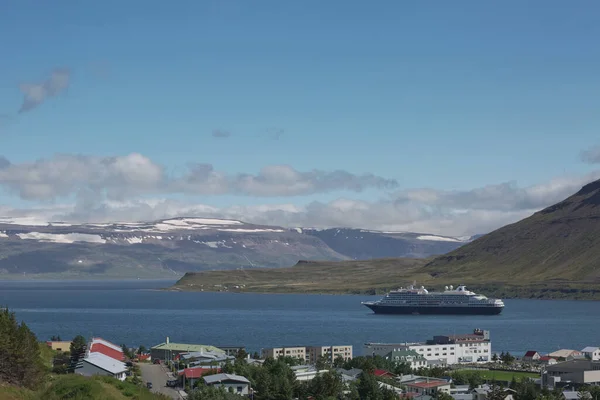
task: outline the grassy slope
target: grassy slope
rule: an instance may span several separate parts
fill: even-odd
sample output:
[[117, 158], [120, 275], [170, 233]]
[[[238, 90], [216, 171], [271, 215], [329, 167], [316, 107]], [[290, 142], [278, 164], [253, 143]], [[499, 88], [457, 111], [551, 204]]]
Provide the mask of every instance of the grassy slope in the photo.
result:
[[408, 279], [412, 279], [421, 275], [416, 271], [425, 264], [427, 260], [419, 259], [383, 259], [368, 261], [328, 262], [302, 262], [293, 267], [272, 269], [251, 269], [227, 271], [210, 271], [186, 274], [174, 287], [180, 290], [197, 290], [213, 291], [221, 289], [215, 284], [232, 288], [236, 285], [246, 285], [242, 291], [280, 293], [362, 293], [386, 290], [397, 286], [398, 282], [404, 282]]
[[127, 399], [148, 400], [166, 400], [166, 397], [149, 392], [146, 388], [140, 387], [127, 382], [120, 382], [114, 379], [106, 377], [98, 377], [88, 378], [77, 375], [62, 375], [53, 378], [48, 382], [40, 390], [36, 392], [21, 388], [9, 386], [0, 386], [0, 399], [5, 400], [61, 400], [67, 398], [74, 400], [123, 400]]

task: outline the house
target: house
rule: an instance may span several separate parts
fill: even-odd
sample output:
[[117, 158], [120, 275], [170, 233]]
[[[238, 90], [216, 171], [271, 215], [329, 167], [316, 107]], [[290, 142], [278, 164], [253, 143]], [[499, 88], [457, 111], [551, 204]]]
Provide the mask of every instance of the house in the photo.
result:
[[125, 356], [123, 352], [122, 347], [101, 338], [96, 337], [91, 339], [88, 348], [88, 353], [99, 353], [112, 358], [117, 361], [121, 361], [125, 360]]
[[71, 341], [46, 341], [46, 343], [51, 349], [55, 351], [66, 352], [70, 351]]
[[584, 356], [590, 360], [595, 361], [599, 361], [600, 359], [600, 348], [596, 347], [589, 346], [581, 350], [581, 352]]
[[343, 382], [348, 382], [357, 380], [362, 373], [364, 373], [362, 369], [355, 368], [347, 370], [347, 369], [340, 368], [336, 368], [335, 371], [339, 374], [340, 374]]
[[558, 360], [571, 360], [579, 358], [583, 358], [583, 353], [576, 350], [566, 349], [562, 349], [548, 354], [547, 356], [554, 358]]
[[193, 387], [195, 383], [205, 375], [215, 373], [221, 373], [221, 368], [201, 367], [189, 367], [191, 368], [186, 368], [177, 372], [178, 376], [182, 377], [184, 385], [184, 387], [186, 382], [189, 382], [190, 386]]
[[386, 378], [396, 379], [396, 375], [386, 370], [379, 369], [375, 369], [373, 372], [373, 375], [377, 377]]
[[288, 346], [286, 347], [266, 348], [261, 350], [261, 357], [265, 359], [268, 358], [273, 358], [275, 359], [285, 357], [291, 357], [299, 359], [303, 362], [307, 362], [306, 347], [302, 346]]
[[547, 366], [542, 374], [541, 381], [543, 387], [552, 388], [565, 386], [566, 384], [585, 385], [600, 385], [600, 361], [593, 361], [586, 359], [576, 359]]
[[243, 346], [216, 346], [218, 349], [224, 351], [226, 355], [236, 357], [241, 352], [246, 352], [246, 348]]
[[524, 361], [530, 362], [534, 362], [539, 360], [541, 356], [537, 351], [536, 351], [531, 350], [526, 352], [522, 359]]
[[96, 375], [109, 376], [124, 381], [126, 377], [127, 366], [124, 363], [101, 353], [88, 353], [85, 358], [80, 361], [76, 370], [77, 373], [84, 376], [91, 376]]
[[241, 395], [248, 395], [250, 392], [250, 381], [246, 378], [242, 376], [231, 374], [227, 374], [219, 373], [221, 374], [210, 375], [203, 378], [206, 385], [213, 386], [219, 386], [223, 387], [227, 390], [232, 387], [234, 393]]
[[174, 358], [181, 361], [182, 361], [190, 365], [218, 365], [220, 366], [226, 362], [231, 361], [235, 359], [235, 357], [226, 354], [222, 352], [204, 351], [197, 352], [181, 353]]
[[396, 363], [404, 363], [409, 365], [413, 369], [417, 369], [423, 367], [427, 367], [428, 363], [424, 356], [413, 350], [393, 350], [384, 357], [386, 359], [392, 361]]
[[479, 363], [488, 362], [491, 358], [492, 351], [491, 346], [490, 332], [486, 330], [475, 329], [472, 334], [447, 335], [435, 336], [432, 339], [425, 342], [406, 343], [366, 343], [364, 346], [364, 354], [373, 356], [378, 355], [384, 357], [394, 350], [414, 350], [430, 362], [440, 362], [448, 365], [466, 363]]
[[296, 380], [301, 381], [307, 381], [311, 380], [316, 376], [328, 372], [328, 370], [318, 370], [315, 366], [311, 365], [299, 365], [291, 367], [291, 368], [294, 373], [296, 377]]
[[[487, 400], [489, 394], [492, 390], [492, 387], [486, 384], [485, 385], [481, 385], [473, 390], [473, 400]], [[514, 400], [514, 395], [516, 392], [515, 390], [507, 388], [502, 388], [504, 395], [504, 400]]]
[[153, 360], [159, 359], [160, 360], [173, 360], [180, 354], [194, 352], [211, 352], [225, 354], [225, 351], [213, 346], [207, 345], [195, 344], [173, 343], [171, 342], [168, 336], [165, 342], [152, 347], [150, 353]]
[[557, 363], [557, 360], [554, 358], [547, 356], [543, 356], [537, 361], [540, 363], [546, 365], [553, 365]]
[[422, 395], [427, 395], [435, 397], [437, 392], [442, 392], [449, 393], [451, 388], [450, 382], [441, 379], [425, 378], [405, 383], [406, 388], [408, 393], [414, 393]]

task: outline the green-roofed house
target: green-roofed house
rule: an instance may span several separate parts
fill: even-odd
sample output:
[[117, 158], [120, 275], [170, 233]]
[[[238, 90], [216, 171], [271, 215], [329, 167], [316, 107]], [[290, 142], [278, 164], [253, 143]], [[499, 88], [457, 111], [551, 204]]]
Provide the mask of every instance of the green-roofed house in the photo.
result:
[[170, 342], [169, 337], [167, 337], [165, 342], [155, 346], [151, 347], [151, 359], [154, 360], [158, 359], [162, 361], [167, 360], [173, 360], [178, 354], [193, 352], [204, 352], [221, 353], [225, 355], [225, 351], [214, 346], [198, 344], [192, 344], [176, 343]]
[[388, 360], [392, 361], [396, 363], [405, 363], [409, 365], [413, 369], [429, 366], [427, 360], [424, 356], [413, 350], [396, 349], [387, 354], [384, 358]]

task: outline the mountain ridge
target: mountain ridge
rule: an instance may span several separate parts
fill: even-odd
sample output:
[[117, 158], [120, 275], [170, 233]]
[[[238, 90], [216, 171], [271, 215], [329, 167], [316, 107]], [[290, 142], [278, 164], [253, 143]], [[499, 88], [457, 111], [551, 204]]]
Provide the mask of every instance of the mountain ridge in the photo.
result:
[[[0, 278], [25, 277], [90, 279], [105, 278], [161, 278], [178, 277], [189, 271], [264, 267], [273, 268], [292, 266], [301, 259], [333, 261], [349, 260], [357, 258], [378, 258], [382, 256], [428, 256], [444, 253], [465, 243], [468, 238], [456, 238], [414, 233], [391, 233], [345, 228], [335, 228], [316, 230], [253, 224], [231, 219], [204, 218], [191, 216], [140, 222], [72, 223], [57, 221], [48, 222], [23, 219], [0, 218]], [[336, 238], [336, 232], [342, 232], [344, 239]]]

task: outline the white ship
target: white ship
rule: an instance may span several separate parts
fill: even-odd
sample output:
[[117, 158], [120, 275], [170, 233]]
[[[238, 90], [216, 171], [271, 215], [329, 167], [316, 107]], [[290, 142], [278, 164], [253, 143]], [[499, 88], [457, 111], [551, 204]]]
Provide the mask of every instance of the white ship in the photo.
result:
[[455, 314], [488, 315], [500, 314], [504, 308], [504, 303], [502, 299], [488, 298], [483, 295], [467, 290], [466, 286], [461, 285], [456, 288], [446, 286], [444, 291], [438, 292], [430, 292], [422, 286], [418, 288], [413, 285], [387, 293], [381, 300], [361, 303], [378, 314]]

